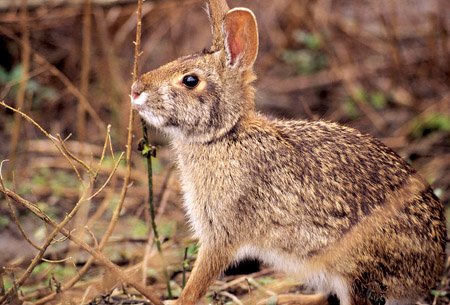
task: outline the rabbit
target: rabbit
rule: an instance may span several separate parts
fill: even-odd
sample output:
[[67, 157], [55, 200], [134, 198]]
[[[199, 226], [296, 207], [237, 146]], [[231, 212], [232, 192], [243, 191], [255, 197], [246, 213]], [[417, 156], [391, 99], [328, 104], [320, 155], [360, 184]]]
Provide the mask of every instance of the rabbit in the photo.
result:
[[175, 304], [180, 305], [196, 305], [217, 277], [230, 265], [245, 258], [255, 258], [291, 275], [316, 291], [315, 295], [279, 295], [276, 304], [330, 304], [338, 302], [342, 305], [381, 304], [413, 304], [418, 298], [423, 297], [436, 282], [443, 271], [445, 259], [446, 225], [443, 206], [423, 178], [398, 155], [375, 138], [348, 127], [325, 121], [271, 119], [255, 110], [255, 90], [252, 84], [256, 78], [253, 67], [258, 51], [258, 30], [254, 14], [247, 8], [229, 9], [225, 0], [208, 0], [208, 10], [213, 32], [212, 46], [208, 50], [183, 57], [140, 76], [131, 88], [131, 104], [144, 120], [169, 136], [179, 171], [187, 217], [200, 247], [190, 278]]

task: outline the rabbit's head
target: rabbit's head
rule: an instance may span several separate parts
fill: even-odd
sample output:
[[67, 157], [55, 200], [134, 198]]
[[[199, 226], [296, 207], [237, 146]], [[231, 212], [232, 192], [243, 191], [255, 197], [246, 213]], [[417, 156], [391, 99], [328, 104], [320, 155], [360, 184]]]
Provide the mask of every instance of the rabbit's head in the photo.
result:
[[132, 105], [147, 122], [169, 134], [194, 142], [207, 142], [224, 135], [254, 108], [254, 90], [250, 83], [256, 78], [253, 72], [253, 64], [257, 56], [258, 44], [258, 36], [256, 20], [252, 12], [244, 8], [237, 8], [229, 10], [224, 0], [220, 1], [209, 0], [209, 12], [213, 35], [213, 44], [209, 50], [180, 58], [157, 69], [144, 74], [133, 84], [131, 95]]

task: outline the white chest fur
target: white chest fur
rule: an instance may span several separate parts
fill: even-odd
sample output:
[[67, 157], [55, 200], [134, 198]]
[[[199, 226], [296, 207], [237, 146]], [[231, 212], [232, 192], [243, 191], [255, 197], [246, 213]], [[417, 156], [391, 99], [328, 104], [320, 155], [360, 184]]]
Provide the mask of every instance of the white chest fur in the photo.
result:
[[239, 191], [240, 187], [243, 183], [248, 183], [245, 179], [245, 174], [238, 160], [229, 159], [225, 161], [210, 155], [211, 151], [196, 151], [195, 155], [185, 154], [190, 149], [185, 145], [183, 153], [178, 153], [178, 163], [184, 198], [184, 205], [188, 218], [196, 237], [202, 240], [212, 237], [211, 226], [211, 222], [216, 224], [226, 222], [227, 217], [235, 213], [231, 210], [241, 194]]

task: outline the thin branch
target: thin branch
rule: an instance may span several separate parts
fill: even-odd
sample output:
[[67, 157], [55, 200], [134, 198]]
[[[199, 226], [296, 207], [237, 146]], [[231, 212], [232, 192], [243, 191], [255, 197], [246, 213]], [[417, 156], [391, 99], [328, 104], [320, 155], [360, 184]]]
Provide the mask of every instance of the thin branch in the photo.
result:
[[54, 264], [60, 263], [73, 260], [73, 258], [72, 257], [68, 257], [63, 259], [57, 260], [50, 260], [45, 258], [41, 258], [42, 261]]
[[[112, 151], [111, 140], [110, 134], [111, 126], [112, 125], [108, 124], [106, 133], [103, 147], [102, 151], [101, 156], [97, 165], [97, 169], [94, 174], [94, 178], [95, 180], [98, 175], [99, 171], [104, 159], [108, 145], [109, 144], [111, 148], [111, 153]], [[114, 160], [114, 155], [112, 152], [112, 155], [112, 156]]]
[[[25, 102], [26, 90], [28, 82], [30, 66], [30, 56], [31, 52], [30, 41], [30, 34], [28, 22], [28, 17], [27, 0], [21, 0], [21, 8], [20, 21], [22, 32], [22, 36], [21, 40], [22, 48], [21, 60], [22, 66], [22, 73], [17, 94], [17, 101], [16, 108], [21, 109], [23, 108]], [[21, 124], [22, 117], [16, 113], [14, 117], [14, 121], [12, 129], [10, 152], [10, 165], [7, 176], [11, 177], [12, 173], [15, 168], [17, 157], [17, 151], [20, 138]]]
[[80, 174], [78, 170], [73, 163], [70, 157], [67, 155], [59, 144], [57, 138], [56, 138], [49, 133], [40, 125], [30, 117], [26, 114], [21, 111], [20, 110], [10, 106], [3, 101], [0, 101], [0, 105], [14, 112], [19, 114], [29, 122], [32, 124], [42, 132], [48, 139], [52, 141], [52, 142], [61, 154], [62, 154], [72, 167], [81, 183], [82, 183], [82, 179]]
[[[69, 92], [73, 95], [83, 104], [87, 111], [93, 119], [95, 123], [102, 133], [106, 128], [105, 124], [94, 109], [87, 100], [86, 98], [75, 85], [71, 82], [69, 78], [53, 65], [43, 56], [38, 53], [35, 50], [31, 49], [32, 54], [34, 59], [37, 64], [42, 65], [48, 66], [49, 72], [59, 79], [65, 86]], [[20, 39], [9, 29], [5, 27], [0, 25], [0, 33], [20, 44], [21, 47], [24, 47]]]
[[19, 230], [21, 234], [28, 243], [33, 247], [39, 251], [43, 249], [42, 248], [33, 242], [27, 235], [18, 218], [15, 210], [9, 199], [9, 197], [7, 197], [8, 206], [10, 210], [12, 219], [19, 229]]
[[88, 171], [92, 176], [96, 176], [96, 174], [89, 165], [88, 165], [82, 160], [69, 151], [65, 144], [66, 140], [66, 139], [63, 140], [60, 134], [57, 134], [57, 137], [59, 141], [59, 144], [62, 149], [66, 154], [69, 157]]
[[[13, 288], [9, 289], [0, 299], [0, 304], [10, 299], [18, 288], [22, 286], [29, 277], [34, 269], [39, 263], [42, 259], [47, 249], [53, 242], [56, 236], [73, 217], [76, 213], [84, 200], [82, 196], [70, 213], [66, 215], [66, 216], [62, 222], [58, 224], [54, 222], [44, 213], [35, 205], [27, 201], [5, 187], [2, 178], [0, 182], [1, 189], [0, 190], [8, 198], [10, 198], [17, 202], [17, 198], [21, 198], [22, 202], [26, 202], [26, 207], [28, 209], [47, 223], [53, 224], [54, 229], [49, 235], [43, 245], [35, 256], [30, 264], [25, 271], [18, 280], [14, 282]], [[64, 229], [67, 233], [70, 237], [70, 231]], [[14, 194], [15, 198], [7, 194]]]
[[[90, 68], [91, 37], [91, 15], [92, 11], [91, 4], [91, 0], [85, 0], [84, 2], [83, 23], [82, 48], [81, 77], [80, 90], [81, 94], [85, 97], [88, 103], [89, 78]], [[77, 113], [78, 111], [77, 123], [78, 140], [84, 142], [86, 135], [86, 112], [85, 105], [80, 101], [78, 104]]]
[[[174, 167], [170, 167], [165, 178], [161, 187], [160, 193], [158, 197], [159, 207], [157, 213], [155, 217], [155, 223], [159, 219], [164, 212], [167, 205], [169, 194], [170, 194], [169, 189], [169, 183], [172, 176], [173, 171]], [[152, 231], [147, 238], [147, 241], [142, 262], [142, 283], [146, 283], [147, 271], [147, 263], [149, 259], [150, 255], [150, 251], [155, 240], [154, 235]]]
[[117, 161], [112, 171], [104, 183], [97, 191], [87, 198], [87, 200], [90, 200], [97, 196], [107, 185], [115, 173], [119, 165], [123, 158], [124, 154], [123, 152], [122, 152]]
[[[29, 239], [18, 218], [15, 210], [10, 201], [9, 197], [6, 197], [7, 201], [13, 220], [18, 227], [20, 232], [27, 242], [37, 250], [41, 250], [42, 248], [37, 245], [30, 239]], [[0, 184], [3, 189], [4, 187], [2, 171], [3, 164], [8, 161], [10, 160], [2, 160], [0, 163]]]
[[142, 21], [142, 8], [143, 0], [138, 0], [137, 5], [138, 3], [137, 12], [136, 10], [137, 18], [136, 33], [136, 37], [134, 43], [135, 47], [134, 52], [133, 75], [133, 82], [137, 81], [138, 75], [138, 70], [139, 56], [141, 55], [140, 48], [141, 43]]
[[224, 296], [232, 300], [235, 304], [239, 305], [243, 305], [243, 303], [234, 295], [226, 291], [221, 291], [219, 294]]
[[[58, 231], [80, 247], [91, 255], [98, 263], [102, 265], [115, 275], [119, 280], [132, 286], [143, 295], [147, 298], [155, 305], [164, 305], [150, 287], [145, 287], [122, 271], [118, 266], [113, 263], [98, 250], [92, 247], [71, 233], [69, 230], [65, 229], [63, 223], [58, 224], [55, 222], [39, 209], [36, 206], [36, 205], [25, 199], [9, 189], [3, 187], [0, 191], [17, 203], [26, 208], [46, 223], [55, 228], [54, 231]], [[4, 297], [0, 299], [0, 303], [7, 299]], [[68, 216], [64, 219], [64, 223], [67, 220]]]

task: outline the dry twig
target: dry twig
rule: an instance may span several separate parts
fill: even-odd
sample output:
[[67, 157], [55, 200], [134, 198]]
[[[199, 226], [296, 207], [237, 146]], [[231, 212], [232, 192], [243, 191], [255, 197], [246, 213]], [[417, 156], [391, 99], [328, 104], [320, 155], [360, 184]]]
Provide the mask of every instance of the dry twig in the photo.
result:
[[[92, 255], [96, 261], [105, 267], [123, 282], [128, 283], [150, 300], [155, 305], [162, 305], [162, 303], [157, 295], [148, 287], [143, 286], [137, 281], [131, 278], [107, 258], [98, 250], [93, 248], [83, 241], [75, 236], [68, 230], [64, 228], [68, 216], [64, 220], [62, 223], [58, 224], [51, 219], [34, 204], [23, 198], [11, 190], [3, 187], [0, 191], [12, 199], [16, 203], [26, 208], [46, 223], [54, 228], [53, 232], [58, 231], [76, 244], [85, 251]], [[5, 301], [6, 297], [0, 298], [0, 303]], [[34, 265], [30, 272], [34, 269]]]
[[[22, 68], [22, 73], [17, 94], [17, 101], [16, 108], [21, 109], [23, 108], [25, 101], [26, 94], [26, 90], [28, 82], [27, 81], [29, 77], [31, 48], [30, 45], [30, 32], [28, 22], [28, 17], [27, 0], [21, 0], [21, 15], [20, 22], [22, 30], [22, 36], [21, 40], [22, 46], [22, 56], [21, 60]], [[17, 151], [20, 137], [21, 125], [21, 121], [22, 119], [20, 115], [16, 113], [14, 117], [14, 122], [12, 130], [11, 142], [10, 147], [10, 167], [7, 176], [10, 177], [12, 176], [12, 172], [15, 167], [17, 158]]]
[[[91, 37], [91, 0], [84, 0], [83, 25], [82, 53], [81, 68], [81, 76], [80, 91], [88, 103], [89, 78], [90, 68]], [[78, 111], [77, 124], [78, 139], [83, 142], [85, 141], [86, 133], [86, 112], [84, 104], [79, 100], [77, 111]]]

